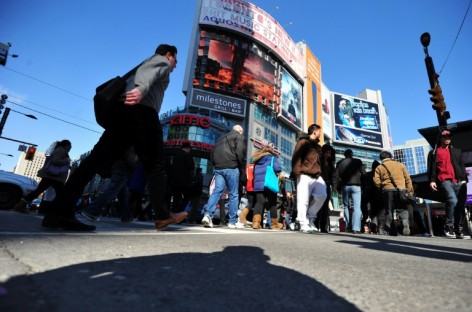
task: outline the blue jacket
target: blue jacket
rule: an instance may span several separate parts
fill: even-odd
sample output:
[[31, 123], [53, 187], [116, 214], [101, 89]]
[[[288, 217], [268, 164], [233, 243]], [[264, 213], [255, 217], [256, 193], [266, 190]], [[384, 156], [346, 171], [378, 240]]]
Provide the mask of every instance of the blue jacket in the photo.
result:
[[276, 174], [280, 173], [281, 171], [281, 166], [279, 162], [277, 157], [269, 155], [268, 155], [261, 158], [257, 161], [255, 162], [254, 173], [254, 191], [257, 192], [264, 191], [264, 182], [267, 168], [271, 163], [271, 159], [274, 158], [273, 167], [274, 170]]

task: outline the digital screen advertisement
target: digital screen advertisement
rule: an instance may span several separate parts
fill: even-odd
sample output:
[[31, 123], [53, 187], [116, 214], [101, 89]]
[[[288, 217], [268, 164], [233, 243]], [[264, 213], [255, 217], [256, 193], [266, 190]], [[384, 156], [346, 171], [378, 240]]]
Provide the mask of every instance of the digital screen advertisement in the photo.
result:
[[345, 95], [333, 94], [333, 103], [335, 126], [335, 139], [340, 142], [364, 146], [383, 148], [382, 131], [378, 104]]
[[221, 92], [234, 94], [246, 97], [256, 102], [271, 106], [280, 104], [280, 91], [279, 64], [260, 47], [255, 44], [241, 38], [209, 32], [202, 30], [200, 36], [200, 44], [193, 82], [193, 86], [197, 88], [217, 90]]
[[301, 129], [302, 107], [302, 87], [300, 83], [296, 80], [284, 69], [282, 70], [281, 103], [281, 116], [297, 127]]

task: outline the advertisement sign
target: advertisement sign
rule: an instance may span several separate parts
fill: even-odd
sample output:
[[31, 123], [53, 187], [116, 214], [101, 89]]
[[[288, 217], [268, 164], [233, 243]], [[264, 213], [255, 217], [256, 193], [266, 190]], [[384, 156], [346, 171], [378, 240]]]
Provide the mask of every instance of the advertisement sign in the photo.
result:
[[303, 60], [301, 51], [294, 41], [288, 35], [282, 27], [267, 13], [251, 3], [240, 1], [214, 0], [203, 0], [200, 13], [199, 24], [204, 25], [210, 25], [216, 27], [224, 28], [244, 34], [264, 44], [276, 54], [300, 77], [304, 77], [304, 73], [302, 64]]
[[301, 129], [302, 107], [302, 87], [300, 83], [296, 80], [284, 69], [282, 71], [281, 102], [281, 116], [288, 120], [292, 124]]
[[258, 46], [245, 39], [239, 38], [232, 35], [223, 35], [201, 30], [200, 39], [201, 45], [198, 51], [198, 56], [195, 68], [195, 73], [193, 84], [194, 88], [211, 89], [218, 91], [227, 92], [246, 97], [263, 104], [271, 107], [279, 105], [280, 101], [280, 90], [279, 65], [277, 61]]
[[191, 105], [209, 109], [228, 114], [243, 117], [245, 116], [246, 108], [246, 100], [236, 98], [213, 93], [197, 89], [193, 89], [192, 94]]
[[333, 104], [335, 120], [335, 128], [336, 140], [346, 143], [382, 148], [384, 146], [382, 137], [382, 133], [379, 110], [378, 104], [344, 95], [334, 94], [333, 97]]
[[321, 64], [308, 47], [305, 46], [306, 64], [306, 79], [305, 84], [306, 112], [306, 116], [305, 120], [309, 126], [314, 123], [321, 125], [323, 119], [321, 115], [321, 109], [320, 104], [322, 99], [321, 94]]
[[332, 112], [331, 99], [330, 92], [327, 87], [323, 84], [321, 90], [321, 98], [322, 103], [321, 107], [322, 111], [322, 125], [323, 133], [328, 137], [331, 139], [333, 138], [332, 121]]
[[382, 149], [383, 148], [382, 137], [381, 133], [370, 132], [353, 128], [349, 128], [344, 126], [340, 126], [336, 125], [335, 128], [336, 135], [335, 138], [336, 141], [348, 144], [351, 144], [359, 146], [374, 147]]

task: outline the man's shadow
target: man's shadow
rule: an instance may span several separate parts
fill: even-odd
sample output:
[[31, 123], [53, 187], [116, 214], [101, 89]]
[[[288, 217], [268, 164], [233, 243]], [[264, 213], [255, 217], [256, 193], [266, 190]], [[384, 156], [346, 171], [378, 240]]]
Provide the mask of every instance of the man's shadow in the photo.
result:
[[311, 278], [296, 271], [269, 263], [270, 258], [264, 254], [262, 248], [243, 246], [230, 246], [220, 252], [208, 253], [180, 253], [131, 258], [119, 258], [111, 260], [84, 263], [61, 268], [42, 273], [13, 277], [2, 286], [8, 293], [0, 297], [0, 311], [172, 311], [301, 311], [313, 309], [317, 311], [360, 311], [357, 307], [334, 293], [322, 284]]

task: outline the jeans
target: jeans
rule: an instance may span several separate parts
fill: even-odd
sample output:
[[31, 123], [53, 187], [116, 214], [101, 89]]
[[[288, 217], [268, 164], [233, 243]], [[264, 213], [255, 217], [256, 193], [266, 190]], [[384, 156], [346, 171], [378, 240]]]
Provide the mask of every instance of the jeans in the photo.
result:
[[[362, 215], [361, 210], [361, 187], [356, 185], [349, 185], [343, 186], [342, 193], [342, 197], [344, 209], [344, 216], [346, 221], [346, 225], [351, 225], [351, 229], [354, 231], [361, 231], [361, 219]], [[351, 198], [353, 203], [353, 208], [352, 219], [350, 213], [350, 202]]]
[[142, 105], [135, 105], [131, 106], [118, 104], [114, 116], [113, 124], [105, 130], [88, 157], [83, 160], [78, 168], [72, 173], [64, 187], [63, 191], [58, 195], [52, 205], [51, 214], [61, 215], [70, 218], [74, 218], [74, 211], [77, 200], [81, 197], [84, 187], [100, 169], [111, 167], [130, 147], [134, 147], [135, 151], [143, 165], [149, 188], [150, 199], [153, 206], [155, 219], [162, 220], [170, 218], [169, 208], [165, 204], [166, 185], [167, 181], [163, 148], [163, 135], [157, 112], [153, 109]]
[[239, 169], [235, 168], [235, 169], [214, 169], [215, 183], [215, 187], [213, 192], [209, 198], [204, 214], [212, 219], [214, 213], [216, 209], [217, 204], [224, 192], [226, 187], [228, 188], [229, 202], [229, 223], [233, 224], [237, 223], [238, 219], [238, 215], [237, 214], [238, 210], [239, 194], [238, 188], [239, 184]]
[[440, 183], [440, 187], [446, 199], [446, 224], [450, 225], [459, 226], [462, 220], [465, 200], [466, 194], [466, 183], [454, 182], [448, 180]]
[[129, 196], [128, 192], [127, 183], [128, 179], [126, 175], [112, 174], [108, 186], [105, 191], [101, 194], [87, 207], [84, 210], [92, 214], [97, 215], [101, 213], [102, 208], [106, 205], [109, 200], [113, 200], [118, 196], [118, 201], [121, 208], [121, 220], [124, 221], [130, 219], [132, 216], [129, 206]]
[[[307, 175], [302, 174], [299, 178], [297, 182], [297, 209], [298, 211], [297, 216], [300, 226], [308, 225], [310, 219], [315, 219], [318, 213], [327, 197], [326, 185], [322, 177], [314, 178]], [[311, 203], [310, 201], [310, 197], [313, 196]]]

